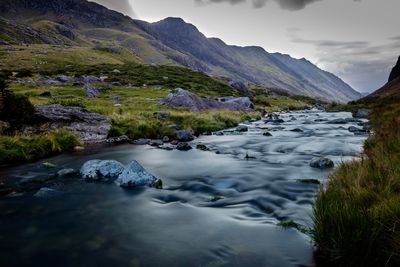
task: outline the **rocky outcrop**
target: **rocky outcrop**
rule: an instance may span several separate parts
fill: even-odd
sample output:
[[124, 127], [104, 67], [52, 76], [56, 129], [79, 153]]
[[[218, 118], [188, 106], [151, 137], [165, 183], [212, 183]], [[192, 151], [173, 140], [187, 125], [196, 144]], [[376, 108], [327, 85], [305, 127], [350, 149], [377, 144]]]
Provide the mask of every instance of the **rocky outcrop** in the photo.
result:
[[235, 80], [231, 80], [229, 83], [230, 86], [235, 89], [239, 92], [244, 95], [250, 95], [251, 93], [247, 86], [242, 82], [240, 81]]
[[36, 114], [44, 121], [50, 124], [50, 129], [65, 128], [73, 132], [83, 141], [88, 143], [97, 142], [102, 142], [106, 140], [109, 131], [111, 127], [111, 120], [97, 113], [92, 113], [85, 109], [78, 107], [68, 107], [56, 104], [57, 105], [50, 105], [36, 106]]
[[165, 105], [175, 107], [179, 107], [188, 108], [192, 111], [197, 112], [205, 110], [214, 109], [224, 109], [238, 111], [249, 111], [253, 109], [254, 105], [248, 97], [228, 97], [215, 99], [204, 97], [200, 97], [195, 94], [180, 88], [177, 88], [165, 98], [159, 101], [158, 105]]

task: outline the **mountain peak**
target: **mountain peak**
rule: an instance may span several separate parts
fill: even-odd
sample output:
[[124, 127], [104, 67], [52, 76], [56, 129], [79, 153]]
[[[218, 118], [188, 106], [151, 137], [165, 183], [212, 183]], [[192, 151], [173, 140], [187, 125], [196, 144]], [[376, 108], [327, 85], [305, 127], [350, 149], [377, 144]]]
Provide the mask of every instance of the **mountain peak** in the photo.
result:
[[398, 77], [400, 77], [400, 57], [399, 57], [397, 62], [393, 69], [392, 70], [389, 77], [389, 82], [397, 78]]

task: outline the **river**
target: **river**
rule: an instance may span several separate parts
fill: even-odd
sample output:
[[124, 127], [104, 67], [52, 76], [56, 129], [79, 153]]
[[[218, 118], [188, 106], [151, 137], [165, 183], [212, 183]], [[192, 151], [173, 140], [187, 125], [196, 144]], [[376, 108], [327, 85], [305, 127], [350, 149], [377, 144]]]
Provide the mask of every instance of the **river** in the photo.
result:
[[[49, 186], [63, 193], [49, 198], [38, 198], [33, 196], [34, 192], [0, 199], [0, 260], [2, 266], [76, 266], [191, 267], [264, 267], [315, 266], [313, 258], [313, 245], [310, 237], [293, 228], [284, 228], [276, 224], [282, 221], [291, 220], [304, 227], [312, 227], [312, 203], [321, 185], [313, 183], [301, 183], [300, 179], [318, 179], [323, 186], [330, 171], [310, 168], [309, 163], [314, 156], [323, 156], [331, 159], [337, 164], [357, 157], [367, 136], [354, 135], [346, 129], [357, 123], [329, 124], [329, 120], [352, 117], [350, 113], [327, 113], [319, 111], [297, 111], [280, 115], [286, 121], [278, 125], [265, 124], [261, 121], [249, 123], [249, 131], [245, 133], [226, 132], [223, 136], [202, 136], [191, 143], [193, 147], [200, 143], [209, 147], [212, 151], [191, 150], [187, 152], [162, 150], [154, 147], [125, 145], [94, 149], [59, 156], [44, 160], [56, 164], [58, 168], [79, 168], [88, 159], [113, 159], [126, 163], [136, 159], [150, 172], [163, 180], [164, 190], [146, 189], [125, 190], [111, 183], [88, 183], [78, 177], [59, 179], [51, 182]], [[41, 162], [0, 170], [1, 179], [28, 180], [46, 175], [57, 170], [39, 168]], [[262, 136], [267, 127], [272, 136]], [[302, 132], [292, 132], [296, 128], [300, 128]], [[246, 154], [252, 158], [245, 159]]]

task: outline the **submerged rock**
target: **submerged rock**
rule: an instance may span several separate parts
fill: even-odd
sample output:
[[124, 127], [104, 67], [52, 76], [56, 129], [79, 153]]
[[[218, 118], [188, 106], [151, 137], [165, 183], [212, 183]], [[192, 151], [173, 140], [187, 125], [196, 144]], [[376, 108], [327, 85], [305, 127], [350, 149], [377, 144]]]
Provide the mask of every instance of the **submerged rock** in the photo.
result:
[[243, 125], [241, 125], [237, 127], [236, 130], [238, 132], [247, 132], [249, 130], [247, 126]]
[[123, 164], [117, 161], [113, 160], [89, 160], [81, 167], [80, 172], [81, 175], [84, 179], [97, 181], [100, 180], [116, 179], [123, 172], [125, 168]]
[[74, 169], [63, 169], [57, 172], [58, 177], [67, 177], [76, 175], [80, 172]]
[[192, 149], [192, 148], [188, 143], [184, 142], [181, 142], [177, 144], [176, 149], [182, 151], [187, 151]]
[[43, 187], [45, 188], [42, 188], [34, 194], [34, 197], [41, 198], [47, 198], [56, 197], [62, 194], [63, 193], [59, 191], [51, 188]]
[[127, 165], [116, 181], [117, 184], [122, 187], [129, 188], [141, 186], [154, 186], [159, 187], [162, 182], [156, 177], [148, 172], [136, 161], [133, 161]]
[[204, 151], [210, 151], [210, 150], [206, 145], [202, 144], [198, 144], [196, 147], [196, 149]]
[[331, 160], [327, 158], [321, 157], [316, 157], [312, 159], [310, 163], [310, 166], [313, 168], [323, 169], [332, 168], [334, 167], [334, 162]]

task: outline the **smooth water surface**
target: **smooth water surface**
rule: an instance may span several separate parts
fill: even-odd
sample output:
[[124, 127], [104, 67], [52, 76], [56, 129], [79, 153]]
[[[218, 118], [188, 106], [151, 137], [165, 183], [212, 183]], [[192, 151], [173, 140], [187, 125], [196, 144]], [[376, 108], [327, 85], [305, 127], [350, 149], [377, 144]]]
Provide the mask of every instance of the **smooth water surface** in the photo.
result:
[[[45, 170], [35, 163], [0, 171], [3, 180], [30, 180], [64, 168], [79, 168], [88, 159], [114, 159], [126, 163], [137, 159], [147, 170], [163, 180], [164, 189], [137, 189], [127, 191], [111, 183], [88, 183], [77, 177], [56, 180], [47, 185], [63, 193], [49, 198], [33, 197], [34, 192], [0, 199], [0, 266], [133, 266], [154, 267], [158, 266], [179, 267], [259, 267], [314, 266], [312, 245], [310, 237], [294, 229], [277, 226], [280, 221], [292, 220], [305, 228], [312, 227], [312, 204], [320, 185], [298, 182], [302, 179], [317, 179], [324, 183], [329, 171], [310, 168], [309, 163], [314, 156], [325, 156], [339, 163], [356, 157], [361, 151], [366, 136], [356, 136], [346, 129], [355, 123], [342, 124], [327, 124], [328, 120], [351, 117], [351, 113], [326, 113], [314, 111], [300, 111], [280, 115], [286, 122], [278, 125], [269, 124], [259, 121], [249, 124], [250, 131], [243, 134], [227, 131], [224, 136], [202, 136], [191, 143], [194, 148], [199, 142], [209, 147], [211, 151], [192, 150], [187, 152], [162, 150], [154, 147], [126, 145], [103, 148], [97, 152], [92, 150], [46, 159], [59, 166], [54, 170]], [[274, 136], [262, 136], [267, 129]], [[298, 127], [304, 132], [291, 132]], [[245, 160], [246, 153], [253, 158]]]

